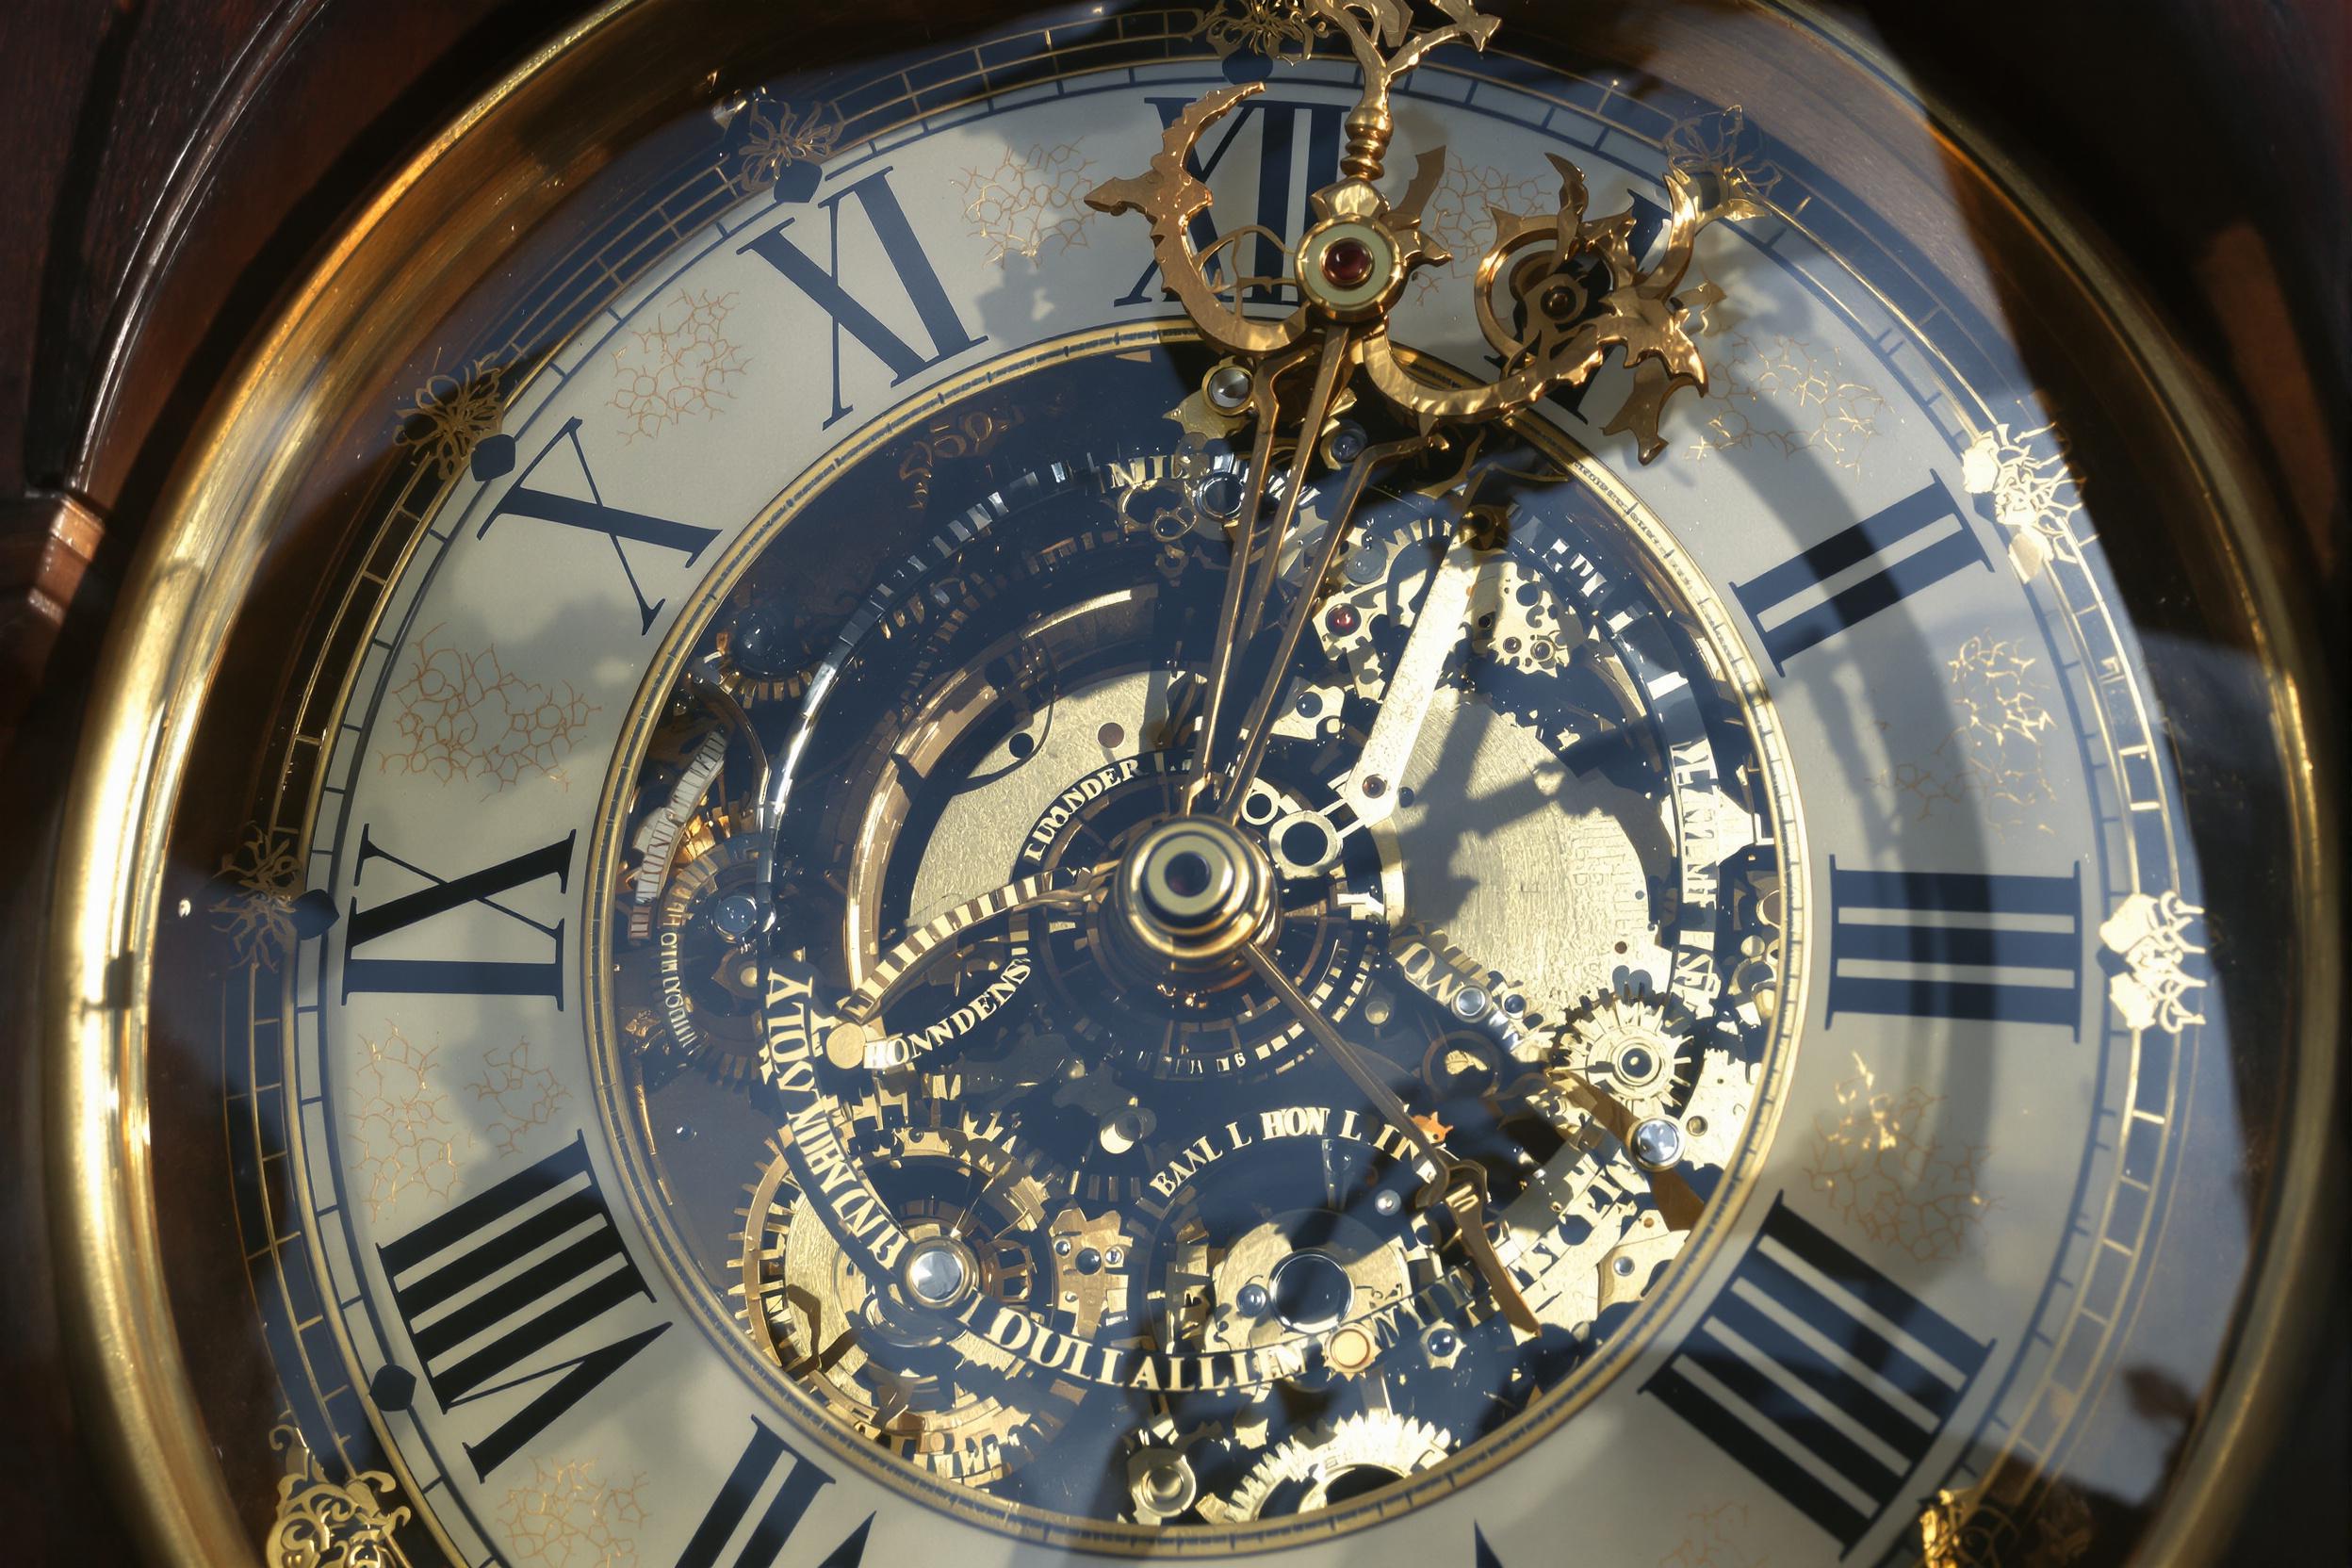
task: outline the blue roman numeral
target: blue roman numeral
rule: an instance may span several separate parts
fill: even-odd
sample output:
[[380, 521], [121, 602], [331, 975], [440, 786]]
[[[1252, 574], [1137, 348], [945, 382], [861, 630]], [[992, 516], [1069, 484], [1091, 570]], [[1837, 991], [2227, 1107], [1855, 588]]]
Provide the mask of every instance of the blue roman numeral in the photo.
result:
[[[1785, 673], [1788, 661], [1971, 564], [1992, 569], [1985, 550], [1940, 477], [1933, 477], [1921, 489], [1747, 582], [1732, 584], [1734, 595], [1749, 614], [1776, 670]], [[1918, 546], [1897, 560], [1887, 553], [1908, 541]], [[1879, 568], [1856, 580], [1852, 574], [1874, 561]], [[1845, 585], [1829, 592], [1832, 579], [1846, 579]]]
[[2080, 1033], [2082, 945], [2080, 867], [2066, 874], [1946, 874], [1841, 869], [1831, 860], [1832, 917], [1827, 1019], [1845, 1013], [2061, 1024]]
[[[678, 552], [689, 568], [721, 531], [605, 505], [579, 439], [580, 418], [568, 419], [547, 441], [478, 529], [478, 539], [503, 516], [519, 515], [607, 536], [641, 611], [641, 635], [650, 629], [664, 600], [647, 600], [623, 545], [628, 541]], [[531, 476], [558, 444], [568, 444], [590, 498], [584, 499], [532, 486]], [[494, 478], [513, 464], [512, 442], [495, 436], [477, 451], [474, 466], [477, 478]]]
[[1777, 1196], [1758, 1235], [1700, 1322], [1641, 1392], [1656, 1397], [1850, 1550], [1902, 1491], [1966, 1396], [1990, 1351], [1928, 1305], [1792, 1212]]
[[[815, 1497], [834, 1478], [785, 1443], [781, 1437], [755, 1418], [752, 1437], [678, 1560], [676, 1568], [776, 1568]], [[859, 1568], [873, 1520], [870, 1514], [814, 1568]], [[741, 1539], [733, 1555], [722, 1556]], [[766, 1503], [754, 1513], [764, 1494]]]
[[[854, 411], [842, 397], [841, 353], [844, 330], [890, 370], [895, 385], [988, 340], [968, 333], [887, 178], [892, 171], [887, 166], [835, 192], [821, 204], [827, 216], [827, 261], [820, 265], [786, 236], [795, 220], [789, 218], [740, 249], [760, 255], [822, 308], [831, 319], [832, 412], [825, 422], [828, 426]], [[863, 213], [929, 342], [919, 349], [888, 326], [841, 282], [841, 207], [853, 199]]]
[[[1215, 173], [1245, 128], [1254, 122], [1261, 127], [1255, 223], [1258, 232], [1245, 242], [1250, 252], [1249, 276], [1279, 279], [1288, 274], [1290, 247], [1304, 231], [1310, 213], [1310, 193], [1337, 178], [1347, 106], [1268, 99], [1263, 96], [1247, 99], [1229, 118], [1215, 146], [1196, 150], [1189, 159], [1189, 172], [1205, 182]], [[1148, 265], [1131, 290], [1113, 302], [1122, 308], [1159, 298], [1157, 262]], [[1192, 219], [1190, 238], [1197, 253], [1206, 253], [1221, 237], [1211, 210]], [[1166, 127], [1192, 103], [1188, 98], [1156, 97], [1150, 99]], [[1288, 287], [1257, 284], [1243, 296], [1250, 302], [1272, 302], [1283, 298]], [[1305, 167], [1303, 179], [1296, 176], [1293, 168], [1304, 121]], [[1240, 259], [1236, 246], [1218, 257], [1228, 272]], [[1213, 263], [1212, 280], [1219, 274]]]
[[616, 1341], [525, 1370], [523, 1366], [635, 1297], [652, 1297], [623, 1245], [588, 1161], [583, 1134], [573, 1143], [378, 1250], [395, 1303], [437, 1400], [446, 1412], [531, 1383], [545, 1386], [482, 1440], [463, 1446], [482, 1479], [634, 1358], [669, 1326], [663, 1322]]

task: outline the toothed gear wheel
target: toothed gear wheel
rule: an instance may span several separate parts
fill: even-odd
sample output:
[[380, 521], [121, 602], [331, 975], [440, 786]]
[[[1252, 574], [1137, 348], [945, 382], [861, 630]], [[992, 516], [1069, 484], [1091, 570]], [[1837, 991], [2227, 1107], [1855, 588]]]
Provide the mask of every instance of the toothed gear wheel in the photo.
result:
[[[1048, 1382], [984, 1346], [923, 1326], [855, 1266], [825, 1225], [808, 1221], [804, 1198], [779, 1148], [751, 1187], [743, 1232], [743, 1316], [753, 1341], [837, 1417], [940, 1478], [974, 1486], [999, 1479], [1030, 1459], [1064, 1426], [1074, 1402], [1074, 1391]], [[850, 1136], [868, 1148], [897, 1222], [912, 1240], [946, 1236], [961, 1245], [981, 1296], [1020, 1308], [1050, 1307], [1064, 1272], [1050, 1233], [1056, 1209], [1018, 1141], [996, 1118], [926, 1099], [871, 1096], [847, 1108]]]
[[1436, 1426], [1386, 1411], [1369, 1411], [1347, 1415], [1276, 1445], [1228, 1495], [1201, 1499], [1200, 1512], [1216, 1523], [1242, 1522], [1309, 1512], [1422, 1473], [1443, 1462], [1456, 1446], [1450, 1434]]
[[1625, 1105], [1637, 1119], [1673, 1117], [1687, 1100], [1693, 1083], [1693, 1023], [1687, 1009], [1670, 998], [1621, 991], [1592, 998], [1570, 1012], [1561, 1023], [1552, 1059]]

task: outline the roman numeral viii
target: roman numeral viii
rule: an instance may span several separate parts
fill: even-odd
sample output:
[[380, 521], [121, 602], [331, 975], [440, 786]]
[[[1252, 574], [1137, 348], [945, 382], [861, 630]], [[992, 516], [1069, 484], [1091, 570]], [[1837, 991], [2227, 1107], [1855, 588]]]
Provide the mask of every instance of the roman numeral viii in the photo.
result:
[[[563, 1007], [564, 919], [548, 923], [519, 911], [503, 898], [531, 885], [551, 878], [559, 894], [566, 889], [576, 834], [480, 870], [447, 879], [381, 846], [365, 825], [352, 879], [354, 893], [346, 921], [342, 1000], [363, 992], [546, 996]], [[477, 956], [390, 957], [362, 954], [360, 950], [411, 928], [443, 929], [429, 923], [477, 906], [538, 935], [548, 946], [545, 961], [491, 959]], [[362, 909], [356, 892], [378, 861], [399, 869], [425, 885]], [[460, 920], [446, 946], [461, 954], [479, 949], [482, 932]]]
[[1933, 477], [1921, 489], [1747, 582], [1732, 584], [1734, 594], [1756, 625], [1767, 653], [1783, 674], [1789, 660], [1971, 564], [1992, 569], [1989, 558], [1941, 478]]
[[[755, 1418], [751, 1439], [678, 1560], [676, 1568], [777, 1568], [816, 1496], [834, 1478], [787, 1445], [781, 1437]], [[812, 1568], [860, 1568], [872, 1522], [871, 1514]]]
[[570, 1343], [576, 1334], [634, 1298], [653, 1298], [620, 1239], [588, 1161], [583, 1134], [573, 1143], [378, 1250], [393, 1298], [433, 1394], [445, 1412], [520, 1388], [536, 1391], [482, 1440], [463, 1446], [480, 1478], [488, 1475], [624, 1366], [668, 1327], [666, 1321], [609, 1342], [582, 1348]]
[[1829, 1020], [1840, 1012], [2060, 1024], [2079, 1033], [2082, 1008], [2082, 893], [2079, 869], [2065, 874], [1943, 874], [1841, 869], [1832, 858]]
[[[886, 167], [839, 190], [822, 203], [827, 218], [826, 261], [821, 264], [803, 251], [787, 233], [796, 220], [789, 219], [740, 248], [765, 260], [817, 304], [831, 318], [832, 411], [825, 423], [829, 426], [853, 411], [841, 396], [842, 335], [845, 331], [890, 370], [893, 384], [902, 384], [930, 368], [988, 340], [966, 331], [933, 265], [924, 252], [888, 177], [891, 171]], [[888, 325], [841, 282], [841, 207], [852, 200], [858, 204], [927, 339], [926, 349], [918, 349]]]
[[1926, 1304], [1790, 1211], [1776, 1198], [1758, 1235], [1701, 1322], [1641, 1392], [1655, 1396], [1850, 1550], [1897, 1497], [1967, 1394], [1990, 1351]]

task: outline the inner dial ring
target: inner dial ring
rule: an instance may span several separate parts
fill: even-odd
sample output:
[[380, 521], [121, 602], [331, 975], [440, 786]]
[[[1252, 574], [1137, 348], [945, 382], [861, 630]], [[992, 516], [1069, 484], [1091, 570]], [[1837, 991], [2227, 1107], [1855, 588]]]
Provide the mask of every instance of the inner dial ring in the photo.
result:
[[[1248, 454], [1166, 420], [1211, 361], [1181, 330], [1053, 346], [928, 406], [983, 405], [1008, 432], [988, 461], [887, 527], [892, 430], [747, 539], [707, 598], [719, 612], [672, 640], [635, 723], [645, 771], [605, 853], [675, 841], [679, 870], [612, 880], [759, 888], [745, 907], [654, 893], [727, 939], [749, 912], [767, 944], [757, 1075], [685, 1074], [627, 1034], [608, 1035], [615, 1132], [666, 1267], [825, 1445], [907, 1487], [1115, 1532], [1231, 1540], [1300, 1511], [1334, 1519], [1375, 1491], [1454, 1486], [1550, 1429], [1635, 1346], [1719, 1233], [1773, 1104], [1802, 914], [1776, 874], [1797, 828], [1784, 764], [1738, 644], [1675, 546], [1605, 471], [1540, 424], [1474, 498], [1482, 540], [1471, 608], [1387, 818], [1361, 823], [1340, 798], [1444, 545], [1455, 461], [1410, 462], [1374, 486], [1274, 708], [1261, 773], [1228, 825], [1180, 817], [1228, 542], [1217, 509]], [[1506, 1321], [1451, 1213], [1426, 1203], [1435, 1168], [1237, 956], [1256, 944], [1447, 1152], [1481, 1170], [1493, 1249], [1543, 1325], [1532, 1334]], [[1695, 1216], [1671, 1215], [1588, 1089], [1678, 1125]], [[1315, 553], [1331, 474], [1311, 467], [1269, 621]], [[751, 813], [766, 832], [699, 872]], [[691, 1172], [727, 1165], [723, 1201]]]

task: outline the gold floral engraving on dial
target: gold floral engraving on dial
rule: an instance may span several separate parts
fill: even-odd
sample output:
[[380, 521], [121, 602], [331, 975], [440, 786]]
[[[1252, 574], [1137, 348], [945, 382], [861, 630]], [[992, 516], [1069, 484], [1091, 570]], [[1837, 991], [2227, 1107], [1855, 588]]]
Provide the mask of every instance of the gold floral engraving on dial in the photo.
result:
[[1750, 1510], [1742, 1503], [1722, 1503], [1712, 1508], [1693, 1510], [1684, 1519], [1686, 1533], [1674, 1548], [1658, 1560], [1658, 1568], [1772, 1568], [1769, 1553], [1759, 1552], [1754, 1544], [1757, 1536], [1750, 1522]]
[[1721, 109], [1704, 111], [1674, 120], [1660, 140], [1672, 166], [1692, 171], [1735, 170], [1755, 200], [1768, 204], [1784, 173], [1771, 158], [1762, 133], [1750, 124], [1743, 106], [1735, 103]]
[[596, 709], [570, 682], [540, 684], [506, 668], [495, 644], [469, 650], [448, 640], [438, 625], [420, 634], [410, 652], [408, 673], [389, 694], [394, 707], [389, 731], [400, 748], [385, 750], [380, 764], [385, 771], [433, 777], [443, 783], [478, 782], [493, 794], [531, 776], [564, 783], [562, 764]]
[[1017, 254], [1032, 262], [1086, 244], [1086, 229], [1095, 213], [1085, 203], [1088, 171], [1095, 167], [1073, 142], [1052, 145], [1034, 144], [1024, 152], [1009, 149], [993, 169], [967, 169], [956, 183], [972, 235], [988, 244], [988, 263], [1001, 264]]
[[534, 1461], [532, 1479], [509, 1489], [498, 1514], [506, 1533], [503, 1556], [516, 1568], [639, 1568], [638, 1534], [647, 1520], [643, 1476], [631, 1476], [625, 1483], [607, 1480], [591, 1461]]
[[1541, 211], [1557, 191], [1543, 177], [1486, 165], [1474, 166], [1449, 152], [1445, 173], [1431, 193], [1423, 216], [1424, 228], [1451, 257], [1425, 268], [1415, 278], [1416, 296], [1426, 299], [1445, 286], [1446, 281], [1467, 278], [1475, 271], [1478, 255], [1500, 235], [1511, 220]]
[[483, 1128], [486, 1141], [501, 1159], [520, 1153], [523, 1136], [532, 1129], [549, 1123], [570, 1098], [551, 1069], [533, 1060], [530, 1041], [519, 1038], [511, 1045], [492, 1047], [484, 1054], [480, 1075], [467, 1083], [476, 1100], [496, 1111], [495, 1118]]
[[387, 1019], [380, 1038], [362, 1034], [358, 1044], [365, 1054], [352, 1070], [351, 1110], [346, 1117], [347, 1156], [355, 1194], [375, 1218], [416, 1191], [444, 1203], [455, 1193], [460, 1180], [456, 1151], [457, 1129], [450, 1095], [438, 1085], [439, 1044], [418, 1045]]
[[1768, 449], [1788, 459], [1808, 453], [1824, 455], [1836, 467], [1859, 472], [1887, 401], [1875, 387], [1850, 377], [1838, 353], [1782, 334], [1760, 339], [1728, 326], [1717, 334], [1710, 321], [1710, 346], [1717, 353], [1707, 396], [1697, 409], [1704, 427], [1685, 450], [1693, 461], [1731, 451]]
[[2042, 751], [2056, 722], [2045, 701], [2042, 679], [2033, 672], [2040, 662], [2013, 639], [1997, 639], [1988, 631], [1966, 638], [1947, 662], [1952, 705], [1963, 719], [1932, 752], [1877, 775], [1871, 782], [1904, 798], [1899, 808], [1910, 819], [1926, 823], [1947, 810], [1974, 811], [1984, 824], [2001, 835], [2027, 828], [2047, 832], [2041, 814], [2057, 797], [2046, 769]]
[[2185, 1027], [2206, 1021], [2190, 1004], [2190, 996], [2208, 982], [2188, 972], [2188, 960], [2205, 955], [2206, 948], [2189, 939], [2191, 932], [2198, 927], [2206, 911], [2169, 890], [2154, 896], [2141, 891], [2128, 895], [2099, 929], [2102, 944], [2121, 959], [2123, 968], [2109, 980], [2109, 1001], [2132, 1029], [2155, 1029], [2176, 1036]]
[[734, 395], [733, 384], [751, 366], [741, 347], [725, 335], [726, 323], [736, 306], [737, 295], [680, 290], [613, 351], [613, 407], [621, 414], [619, 428], [626, 440], [652, 439], [686, 418], [715, 418]]
[[1923, 1263], [1961, 1257], [1998, 1200], [1979, 1190], [1979, 1168], [1987, 1151], [1978, 1144], [1952, 1148], [1935, 1130], [1942, 1096], [1923, 1086], [1912, 1085], [1899, 1094], [1879, 1088], [1877, 1074], [1857, 1056], [1854, 1073], [1837, 1086], [1838, 1112], [1818, 1115], [1803, 1168], [1814, 1190], [1827, 1196], [1832, 1210], [1874, 1244]]
[[392, 1501], [400, 1494], [393, 1477], [384, 1472], [362, 1470], [338, 1482], [329, 1477], [290, 1421], [272, 1429], [270, 1443], [286, 1457], [286, 1472], [278, 1483], [275, 1517], [262, 1546], [265, 1568], [408, 1568], [409, 1561], [393, 1534], [411, 1518], [411, 1509]]
[[435, 368], [424, 384], [414, 390], [400, 412], [400, 424], [393, 437], [394, 447], [416, 450], [434, 474], [445, 482], [464, 473], [479, 443], [500, 431], [506, 404], [506, 366], [493, 360], [478, 357], [459, 371], [445, 372]]
[[240, 964], [275, 971], [299, 937], [295, 905], [302, 890], [302, 859], [295, 841], [254, 825], [249, 827], [239, 846], [222, 858], [216, 879], [230, 885], [211, 902], [210, 912], [217, 927], [229, 937]]
[[2064, 437], [2052, 424], [2015, 433], [2004, 422], [1974, 433], [1963, 457], [1963, 482], [1968, 494], [1992, 498], [1996, 521], [2010, 532], [2007, 549], [2011, 564], [2022, 581], [2034, 582], [2054, 561], [2079, 566], [2088, 537], [2076, 534], [2075, 524], [2082, 510], [2079, 484], [2067, 457]]

